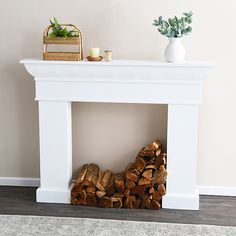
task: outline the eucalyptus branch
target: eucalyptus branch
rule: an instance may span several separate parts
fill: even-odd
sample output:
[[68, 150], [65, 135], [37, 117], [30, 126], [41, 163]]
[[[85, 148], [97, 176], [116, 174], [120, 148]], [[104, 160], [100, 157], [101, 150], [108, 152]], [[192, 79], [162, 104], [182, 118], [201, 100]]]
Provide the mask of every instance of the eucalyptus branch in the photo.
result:
[[157, 30], [163, 35], [169, 38], [173, 37], [178, 38], [182, 37], [182, 36], [190, 34], [192, 32], [192, 28], [190, 25], [192, 22], [192, 18], [193, 14], [190, 10], [190, 12], [185, 12], [181, 18], [179, 18], [176, 16], [172, 17], [174, 18], [168, 18], [166, 21], [161, 15], [158, 19], [154, 19], [154, 23], [152, 25], [157, 27]]

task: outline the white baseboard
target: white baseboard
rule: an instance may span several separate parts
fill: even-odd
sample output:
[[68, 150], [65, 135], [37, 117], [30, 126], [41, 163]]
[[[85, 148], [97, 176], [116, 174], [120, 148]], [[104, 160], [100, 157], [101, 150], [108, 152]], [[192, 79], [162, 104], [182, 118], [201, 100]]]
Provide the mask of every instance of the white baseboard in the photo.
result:
[[236, 196], [236, 187], [231, 187], [215, 186], [207, 186], [201, 185], [199, 186], [198, 187], [200, 196], [201, 195], [208, 195], [225, 196]]
[[34, 187], [39, 187], [40, 185], [40, 179], [38, 178], [26, 178], [10, 177], [0, 177], [0, 186], [17, 186]]
[[168, 194], [168, 191], [167, 194], [163, 197], [162, 202], [162, 208], [171, 209], [191, 210], [199, 210], [199, 194], [197, 189], [196, 192], [193, 194]]
[[[16, 186], [35, 187], [39, 187], [40, 185], [40, 179], [38, 178], [28, 178], [8, 177], [0, 177], [0, 186]], [[199, 185], [198, 187], [200, 196], [201, 195], [209, 195], [228, 196], [236, 196], [236, 187], [231, 187], [215, 186], [211, 186]]]

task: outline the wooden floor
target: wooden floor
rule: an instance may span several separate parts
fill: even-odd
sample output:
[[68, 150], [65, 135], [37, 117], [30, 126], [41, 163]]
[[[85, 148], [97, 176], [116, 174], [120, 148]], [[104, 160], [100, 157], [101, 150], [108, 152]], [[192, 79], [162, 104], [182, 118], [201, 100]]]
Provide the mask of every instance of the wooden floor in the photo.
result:
[[236, 226], [236, 197], [200, 196], [200, 210], [198, 211], [171, 210], [163, 209], [157, 211], [149, 210], [110, 209], [105, 209], [81, 206], [75, 206], [64, 204], [55, 204], [35, 203], [35, 196], [36, 188], [26, 187], [6, 187], [0, 186], [0, 214], [21, 215], [39, 215], [48, 216], [71, 217], [113, 219], [128, 220], [161, 222], [203, 224], [208, 224], [230, 226]]

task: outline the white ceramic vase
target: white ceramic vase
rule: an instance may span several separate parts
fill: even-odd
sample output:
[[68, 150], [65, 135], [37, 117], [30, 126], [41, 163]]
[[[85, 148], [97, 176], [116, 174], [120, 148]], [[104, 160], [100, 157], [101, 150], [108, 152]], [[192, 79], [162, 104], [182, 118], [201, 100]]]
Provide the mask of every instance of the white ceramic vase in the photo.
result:
[[179, 38], [169, 38], [169, 43], [166, 49], [165, 50], [165, 58], [167, 62], [182, 62], [185, 58], [185, 49], [182, 44], [181, 41], [183, 39]]

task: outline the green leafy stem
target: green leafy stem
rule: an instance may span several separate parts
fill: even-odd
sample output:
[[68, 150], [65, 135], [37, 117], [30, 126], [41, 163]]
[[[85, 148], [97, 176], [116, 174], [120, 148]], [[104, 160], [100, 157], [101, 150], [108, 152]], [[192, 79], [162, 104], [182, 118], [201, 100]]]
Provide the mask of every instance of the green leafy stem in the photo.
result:
[[58, 22], [57, 18], [55, 16], [54, 18], [54, 22], [51, 20], [49, 20], [51, 24], [52, 28], [52, 30], [49, 34], [48, 37], [50, 38], [54, 38], [58, 37], [65, 38], [78, 37], [79, 35], [77, 31], [73, 30], [69, 30], [65, 27], [62, 27]]
[[168, 18], [168, 20], [165, 20], [161, 15], [158, 19], [154, 19], [154, 21], [153, 25], [156, 26], [158, 31], [163, 35], [169, 38], [173, 37], [178, 38], [182, 37], [182, 36], [190, 34], [192, 32], [192, 28], [190, 25], [192, 22], [192, 18], [193, 14], [190, 10], [190, 12], [185, 12], [181, 18], [179, 18], [176, 16], [175, 16], [172, 18]]

